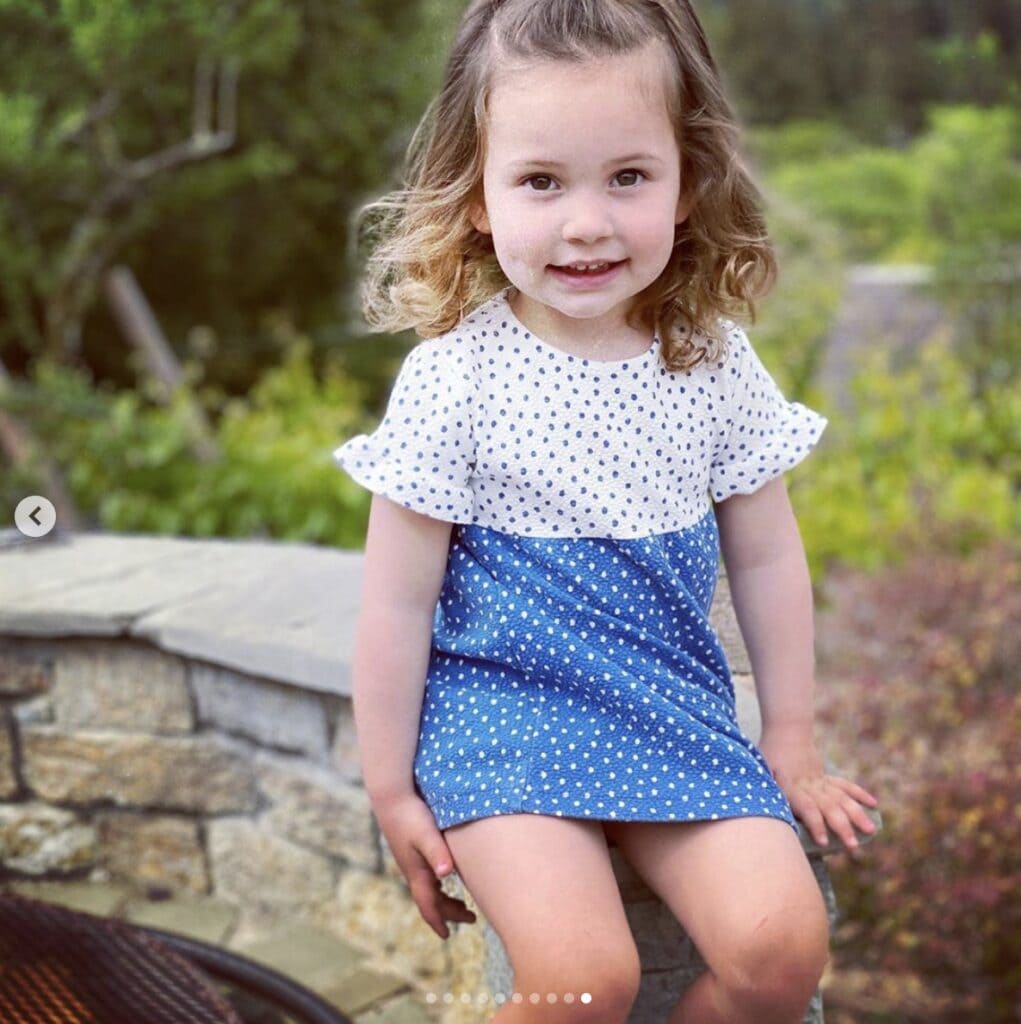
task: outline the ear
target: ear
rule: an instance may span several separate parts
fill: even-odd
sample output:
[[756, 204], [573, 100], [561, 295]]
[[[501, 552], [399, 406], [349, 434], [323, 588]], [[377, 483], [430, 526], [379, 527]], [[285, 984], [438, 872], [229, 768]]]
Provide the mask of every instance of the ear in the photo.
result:
[[689, 216], [694, 206], [694, 194], [692, 189], [686, 189], [681, 192], [676, 209], [675, 220], [676, 225], [682, 224]]
[[483, 202], [479, 202], [473, 201], [469, 207], [469, 218], [472, 224], [480, 233], [487, 234], [491, 234], [491, 228], [487, 213]]

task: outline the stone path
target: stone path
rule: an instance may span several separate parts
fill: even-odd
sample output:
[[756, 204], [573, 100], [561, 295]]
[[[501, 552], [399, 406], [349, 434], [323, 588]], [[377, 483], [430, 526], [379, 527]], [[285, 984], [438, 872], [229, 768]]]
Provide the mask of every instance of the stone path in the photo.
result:
[[819, 369], [818, 384], [842, 411], [849, 411], [851, 397], [848, 386], [862, 355], [878, 346], [893, 347], [891, 367], [899, 369], [911, 358], [915, 348], [933, 334], [946, 319], [946, 314], [924, 288], [931, 279], [931, 270], [923, 265], [856, 265], [848, 269], [842, 300], [826, 342], [825, 352]]

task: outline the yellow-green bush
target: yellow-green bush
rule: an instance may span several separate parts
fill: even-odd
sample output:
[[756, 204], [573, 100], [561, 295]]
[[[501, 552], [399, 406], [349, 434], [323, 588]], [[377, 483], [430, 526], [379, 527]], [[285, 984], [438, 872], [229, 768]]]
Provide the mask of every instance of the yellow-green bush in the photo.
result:
[[886, 350], [870, 351], [851, 384], [851, 412], [823, 409], [831, 421], [816, 452], [791, 472], [791, 493], [814, 574], [818, 578], [825, 565], [836, 562], [870, 568], [898, 562], [908, 550], [935, 543], [966, 553], [987, 539], [1017, 535], [1021, 528], [1021, 392], [1006, 383], [977, 396], [972, 393], [965, 368], [943, 339], [935, 338], [917, 350], [917, 362], [906, 369], [891, 373]]

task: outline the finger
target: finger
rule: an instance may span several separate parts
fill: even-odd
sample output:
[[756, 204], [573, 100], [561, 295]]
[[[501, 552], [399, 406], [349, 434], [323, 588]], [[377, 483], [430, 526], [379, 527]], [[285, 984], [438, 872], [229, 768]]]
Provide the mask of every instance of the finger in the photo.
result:
[[433, 903], [429, 902], [424, 904], [416, 901], [420, 914], [432, 930], [441, 938], [445, 939], [449, 936], [449, 931], [440, 913]]
[[444, 905], [440, 899], [434, 899], [427, 902], [424, 906], [420, 904], [419, 908], [423, 917], [440, 937], [444, 939], [449, 938], [450, 930], [446, 922], [450, 920], [455, 922], [464, 920], [463, 914], [467, 912], [467, 908], [463, 908], [459, 913], [456, 908], [450, 908]]
[[867, 814], [858, 793], [866, 793], [861, 788], [844, 780], [828, 777], [828, 781], [835, 784], [834, 788], [838, 788], [842, 794], [839, 803], [840, 809], [846, 814], [858, 831], [870, 835], [877, 831], [877, 826]]
[[420, 879], [411, 889], [413, 898], [422, 916], [438, 934], [445, 928], [444, 920], [454, 920], [475, 923], [476, 914], [461, 900], [442, 892], [439, 881], [423, 872]]
[[423, 911], [425, 907], [437, 905], [443, 896], [440, 880], [435, 877], [428, 869], [423, 867], [413, 871], [409, 878], [409, 888], [416, 903]]
[[444, 896], [443, 914], [445, 918], [452, 920], [458, 920], [473, 923], [476, 919], [476, 914], [461, 901]]
[[792, 810], [816, 843], [821, 846], [827, 846], [829, 842], [824, 819], [819, 807], [814, 801], [798, 799], [795, 805], [792, 801]]
[[875, 796], [859, 785], [849, 780], [834, 776], [827, 776], [828, 780], [836, 785], [862, 803], [872, 806], [878, 806], [878, 800]]
[[441, 837], [440, 838], [427, 841], [418, 841], [411, 846], [411, 855], [414, 859], [414, 870], [427, 874], [432, 879], [443, 878], [453, 870], [453, 859]]
[[871, 836], [878, 831], [878, 827], [874, 821], [870, 818], [859, 802], [855, 802], [849, 806], [848, 812], [856, 829], [859, 831]]
[[825, 810], [826, 822], [831, 830], [848, 849], [854, 849], [858, 847], [859, 843], [847, 811], [841, 806], [830, 806]]
[[429, 904], [426, 908], [419, 907], [423, 917], [441, 939], [447, 939], [450, 935], [450, 929], [446, 922], [450, 921], [456, 923], [475, 923], [475, 915], [464, 906], [448, 907], [437, 902]]
[[441, 878], [453, 871], [453, 858], [446, 844], [442, 838], [442, 834], [438, 832], [429, 842], [426, 858], [436, 876]]

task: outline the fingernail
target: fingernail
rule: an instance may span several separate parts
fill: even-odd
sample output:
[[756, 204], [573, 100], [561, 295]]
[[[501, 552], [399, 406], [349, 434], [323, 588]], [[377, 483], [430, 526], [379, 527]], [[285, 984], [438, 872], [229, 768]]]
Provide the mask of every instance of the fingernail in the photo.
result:
[[441, 874], [445, 873], [451, 869], [449, 863], [443, 862], [437, 866], [437, 873]]

